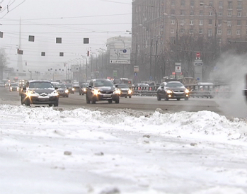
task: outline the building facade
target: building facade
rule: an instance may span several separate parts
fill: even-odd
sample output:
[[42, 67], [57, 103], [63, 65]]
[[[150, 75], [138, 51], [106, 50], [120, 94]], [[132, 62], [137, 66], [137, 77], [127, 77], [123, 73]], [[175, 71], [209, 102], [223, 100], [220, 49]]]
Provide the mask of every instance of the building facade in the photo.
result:
[[[149, 68], [149, 77], [154, 79], [157, 70], [162, 71], [156, 66], [158, 59], [163, 66], [168, 66], [167, 57], [165, 51], [169, 50], [169, 44], [172, 43], [179, 45], [179, 41], [183, 36], [198, 37], [202, 37], [207, 40], [212, 40], [214, 43], [213, 47], [216, 52], [221, 49], [221, 46], [233, 41], [242, 42], [247, 40], [247, 0], [133, 0], [132, 5], [132, 61], [134, 64], [143, 65], [143, 69], [148, 70]], [[163, 76], [170, 72], [165, 72], [163, 67]], [[163, 59], [159, 56], [163, 55]], [[196, 49], [194, 52], [198, 52]], [[141, 63], [140, 60], [144, 60]]]

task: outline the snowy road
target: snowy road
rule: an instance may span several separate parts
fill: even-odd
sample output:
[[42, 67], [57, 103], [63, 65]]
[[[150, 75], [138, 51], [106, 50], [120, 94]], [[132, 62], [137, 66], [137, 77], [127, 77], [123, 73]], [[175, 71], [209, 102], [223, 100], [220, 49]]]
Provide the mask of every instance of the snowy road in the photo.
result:
[[246, 121], [238, 119], [228, 120], [224, 117], [212, 112], [204, 111], [195, 113], [183, 112], [170, 114], [157, 111], [153, 113], [144, 113], [130, 110], [105, 112], [77, 109], [70, 111], [60, 109], [56, 110], [47, 107], [35, 108], [29, 108], [22, 106], [0, 105], [0, 159], [1, 163], [0, 174], [0, 193], [13, 194], [32, 194], [37, 193], [48, 194], [76, 194], [89, 193], [96, 194], [133, 193], [206, 194], [210, 193], [221, 194], [229, 193], [234, 194], [247, 194], [247, 188], [247, 126]]

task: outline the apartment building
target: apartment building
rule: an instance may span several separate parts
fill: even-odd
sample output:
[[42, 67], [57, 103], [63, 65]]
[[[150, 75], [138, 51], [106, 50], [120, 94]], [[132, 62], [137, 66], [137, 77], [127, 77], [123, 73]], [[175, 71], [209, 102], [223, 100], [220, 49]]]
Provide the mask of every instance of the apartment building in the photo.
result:
[[219, 45], [223, 45], [230, 41], [247, 41], [247, 0], [133, 0], [132, 5], [132, 52], [134, 57], [141, 53], [145, 53], [151, 56], [154, 53], [160, 52], [159, 50], [170, 42], [177, 42], [182, 35], [190, 35], [193, 37], [201, 36], [205, 38], [213, 39]]

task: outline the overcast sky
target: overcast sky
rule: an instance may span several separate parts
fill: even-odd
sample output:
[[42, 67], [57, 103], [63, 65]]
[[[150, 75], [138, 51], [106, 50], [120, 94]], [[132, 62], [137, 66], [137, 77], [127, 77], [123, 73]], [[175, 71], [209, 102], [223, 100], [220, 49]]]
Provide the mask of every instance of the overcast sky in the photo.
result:
[[[96, 49], [106, 49], [106, 44], [107, 38], [118, 36], [131, 36], [125, 30], [131, 30], [132, 7], [131, 0], [1, 0], [0, 4], [2, 8], [0, 15], [0, 31], [4, 32], [4, 37], [0, 39], [0, 49], [4, 47], [9, 59], [9, 67], [17, 68], [17, 48], [19, 44], [19, 40], [20, 18], [21, 20], [21, 48], [24, 52], [23, 57], [23, 66], [28, 69], [38, 71], [45, 71], [49, 68], [57, 68], [61, 66], [65, 63], [72, 63], [77, 58], [82, 58], [81, 55], [86, 55], [87, 50], [91, 50], [94, 53], [99, 53]], [[35, 42], [29, 42], [28, 40], [29, 35], [35, 36]], [[56, 44], [56, 37], [62, 37], [62, 44]], [[83, 38], [90, 38], [90, 44], [83, 44]], [[59, 52], [64, 52], [64, 57], [59, 57]], [[41, 57], [41, 52], [45, 52], [45, 57]]]

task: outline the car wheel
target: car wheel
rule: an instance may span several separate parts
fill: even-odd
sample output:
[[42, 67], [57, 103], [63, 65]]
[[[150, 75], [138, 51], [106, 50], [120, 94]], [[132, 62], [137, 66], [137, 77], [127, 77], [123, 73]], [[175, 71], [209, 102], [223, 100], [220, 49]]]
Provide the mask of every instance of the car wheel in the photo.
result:
[[94, 98], [92, 98], [92, 104], [96, 104], [96, 99]]
[[59, 103], [58, 104], [58, 100], [54, 103], [54, 107], [57, 107]]
[[119, 102], [119, 98], [115, 100], [115, 103], [118, 104]]
[[166, 96], [165, 101], [168, 101], [170, 99], [167, 97]]
[[111, 104], [112, 102], [112, 100], [108, 100], [108, 103]]
[[132, 96], [129, 96], [130, 99]]
[[53, 104], [49, 104], [49, 107], [53, 106], [51, 105]]
[[180, 101], [180, 98], [177, 98], [177, 101]]
[[160, 101], [161, 99], [161, 98], [158, 94], [157, 96], [157, 100]]
[[127, 96], [124, 97], [127, 98]]
[[28, 106], [30, 106], [30, 99], [26, 99], [25, 101], [25, 105]]

